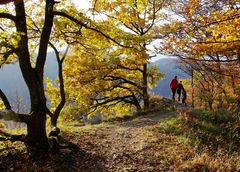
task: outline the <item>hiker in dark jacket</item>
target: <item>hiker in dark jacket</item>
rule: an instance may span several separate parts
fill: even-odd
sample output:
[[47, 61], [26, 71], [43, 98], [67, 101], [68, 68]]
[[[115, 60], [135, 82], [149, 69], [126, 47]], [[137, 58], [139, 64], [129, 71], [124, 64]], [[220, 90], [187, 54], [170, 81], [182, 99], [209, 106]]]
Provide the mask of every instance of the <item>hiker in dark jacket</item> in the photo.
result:
[[185, 89], [183, 89], [182, 92], [182, 102], [185, 106], [186, 104], [186, 102], [187, 94]]
[[172, 99], [175, 100], [175, 97], [176, 91], [178, 87], [178, 85], [177, 76], [176, 76], [171, 80], [170, 84], [170, 88], [172, 92]]
[[180, 101], [181, 96], [181, 92], [185, 89], [184, 88], [182, 84], [182, 81], [180, 81], [178, 85], [177, 91], [178, 97], [178, 101]]

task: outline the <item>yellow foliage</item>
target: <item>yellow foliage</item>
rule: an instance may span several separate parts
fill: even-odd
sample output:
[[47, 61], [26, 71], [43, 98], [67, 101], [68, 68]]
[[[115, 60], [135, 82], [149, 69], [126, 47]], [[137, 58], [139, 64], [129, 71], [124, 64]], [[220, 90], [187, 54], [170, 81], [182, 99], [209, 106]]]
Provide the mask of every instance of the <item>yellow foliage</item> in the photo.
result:
[[3, 102], [4, 101], [0, 100], [0, 109], [3, 109], [5, 107]]
[[0, 129], [1, 129], [5, 128], [5, 124], [4, 123], [0, 121]]
[[[88, 49], [77, 45], [73, 50], [73, 54], [65, 61], [64, 73], [65, 77], [65, 84], [69, 102], [75, 102], [77, 106], [88, 111], [91, 106], [97, 105], [96, 101], [93, 101], [92, 98], [100, 98], [105, 97], [109, 99], [114, 99], [118, 97], [135, 94], [136, 98], [141, 98], [142, 80], [142, 66], [147, 62], [147, 55], [145, 51], [140, 52], [134, 49], [120, 47], [110, 44], [108, 40], [103, 39], [100, 41], [96, 39], [90, 39], [95, 37], [96, 33], [88, 31], [82, 35], [87, 39], [83, 40]], [[117, 100], [105, 104], [106, 107], [112, 107], [110, 108], [99, 108], [98, 110], [108, 114], [112, 114], [117, 112], [122, 113], [123, 105], [127, 110], [129, 105], [125, 103], [116, 105]], [[156, 67], [151, 67], [148, 72], [149, 76], [149, 86], [150, 88], [157, 83], [158, 80], [164, 76], [158, 72]]]

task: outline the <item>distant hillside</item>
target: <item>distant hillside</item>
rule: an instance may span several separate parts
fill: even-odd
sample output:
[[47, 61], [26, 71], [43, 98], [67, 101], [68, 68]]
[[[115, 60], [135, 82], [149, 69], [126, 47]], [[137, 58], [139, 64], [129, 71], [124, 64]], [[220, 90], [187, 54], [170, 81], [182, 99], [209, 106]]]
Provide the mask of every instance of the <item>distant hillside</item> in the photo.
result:
[[189, 76], [184, 73], [183, 72], [183, 71], [178, 68], [178, 64], [175, 58], [171, 58], [163, 57], [165, 58], [160, 58], [160, 59], [150, 64], [157, 64], [159, 71], [165, 73], [165, 77], [164, 79], [159, 81], [157, 87], [153, 88], [152, 92], [155, 94], [160, 95], [166, 97], [170, 97], [171, 93], [170, 91], [169, 84], [172, 78], [176, 75], [181, 79], [182, 78], [188, 78]]
[[[29, 96], [28, 92], [27, 87], [24, 81], [18, 64], [10, 64], [3, 66], [0, 70], [0, 87], [4, 92], [12, 103], [14, 103], [16, 98], [17, 95], [21, 98], [25, 105], [29, 104]], [[45, 71], [44, 75], [52, 79], [56, 78], [58, 67], [57, 69], [57, 64], [54, 52], [49, 52], [47, 57]], [[30, 107], [26, 107], [27, 110]]]
[[[12, 103], [14, 103], [17, 96], [21, 97], [24, 101], [23, 100], [24, 104], [28, 104], [29, 100], [29, 96], [25, 82], [24, 82], [20, 72], [19, 65], [15, 64], [9, 64], [0, 69], [0, 87], [6, 94], [9, 98]], [[177, 61], [173, 58], [162, 58], [149, 65], [155, 64], [158, 64], [159, 71], [166, 73], [165, 79], [159, 81], [158, 83], [158, 87], [154, 88], [153, 91], [156, 94], [166, 97], [170, 97], [169, 83], [173, 76], [176, 75], [180, 77], [181, 78], [186, 76], [181, 70], [177, 69], [176, 62]], [[57, 74], [57, 70], [58, 70], [54, 52], [49, 52], [47, 58], [46, 64], [45, 71], [44, 75], [52, 80], [56, 78]]]

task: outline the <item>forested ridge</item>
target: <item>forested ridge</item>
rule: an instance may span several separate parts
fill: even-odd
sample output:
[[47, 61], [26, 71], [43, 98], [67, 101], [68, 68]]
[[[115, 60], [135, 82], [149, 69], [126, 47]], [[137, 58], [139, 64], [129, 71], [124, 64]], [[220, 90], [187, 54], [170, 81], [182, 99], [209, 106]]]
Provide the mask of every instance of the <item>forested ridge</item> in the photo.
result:
[[[240, 4], [238, 0], [217, 1], [219, 0], [192, 0], [181, 1], [149, 0], [111, 0], [91, 0], [88, 7], [74, 1], [43, 0], [39, 1], [17, 0], [5, 0], [0, 2], [0, 68], [6, 68], [12, 64], [19, 65], [21, 76], [27, 87], [30, 101], [25, 102], [16, 94], [13, 102], [1, 87], [0, 89], [0, 171], [240, 171], [239, 157], [240, 127], [240, 47]], [[166, 62], [160, 69], [155, 65], [150, 64], [151, 59], [160, 54], [176, 58], [179, 69], [188, 77], [178, 76], [184, 87], [182, 96], [187, 98], [187, 102], [167, 98], [154, 94], [154, 88], [163, 88], [170, 91], [169, 84], [165, 85], [158, 81], [166, 78], [168, 83], [177, 73]], [[50, 50], [54, 52], [56, 65], [55, 69], [57, 76], [54, 80], [45, 76], [47, 55]], [[164, 73], [165, 69], [173, 70], [171, 78]]]

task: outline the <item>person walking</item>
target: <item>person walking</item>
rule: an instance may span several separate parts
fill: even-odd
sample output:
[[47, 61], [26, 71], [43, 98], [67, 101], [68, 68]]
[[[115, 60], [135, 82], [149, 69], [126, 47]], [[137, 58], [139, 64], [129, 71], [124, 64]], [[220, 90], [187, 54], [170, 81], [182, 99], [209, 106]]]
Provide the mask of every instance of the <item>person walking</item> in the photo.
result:
[[178, 96], [178, 100], [180, 103], [181, 96], [181, 92], [184, 91], [184, 88], [182, 84], [182, 81], [180, 81], [178, 85], [177, 92]]
[[182, 105], [183, 103], [186, 107], [187, 104], [186, 103], [187, 93], [185, 89], [183, 89], [182, 92]]
[[170, 84], [170, 88], [172, 92], [172, 99], [175, 100], [175, 97], [176, 91], [178, 87], [178, 83], [177, 76], [173, 76], [175, 77], [171, 80]]

